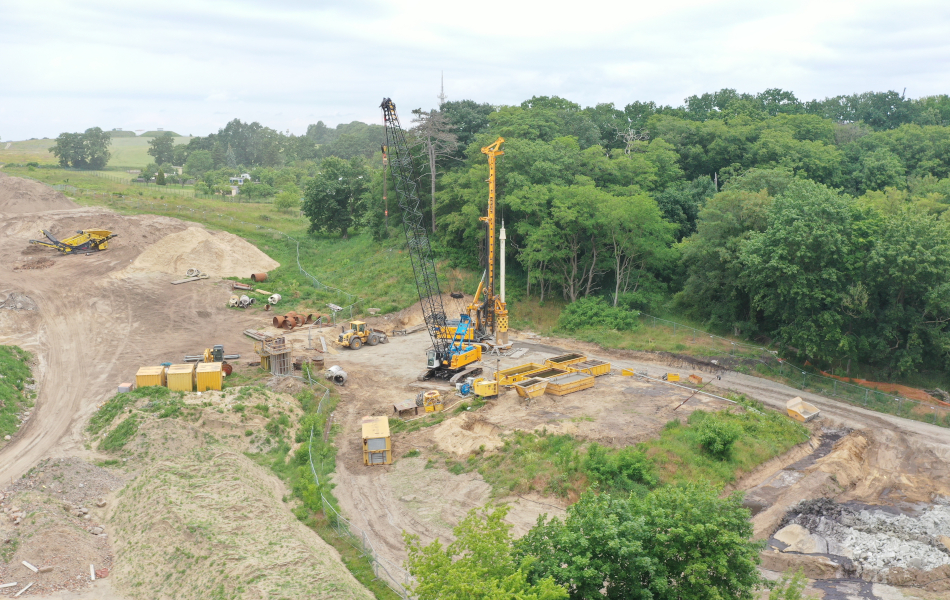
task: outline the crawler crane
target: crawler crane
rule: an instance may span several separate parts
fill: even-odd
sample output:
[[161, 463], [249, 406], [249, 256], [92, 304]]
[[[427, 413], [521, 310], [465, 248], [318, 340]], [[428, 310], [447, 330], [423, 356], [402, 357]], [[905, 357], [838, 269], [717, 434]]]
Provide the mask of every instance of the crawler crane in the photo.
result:
[[425, 371], [419, 376], [419, 380], [446, 379], [454, 383], [481, 373], [481, 367], [472, 366], [481, 359], [482, 346], [470, 343], [465, 339], [472, 337], [467, 333], [473, 323], [469, 314], [460, 315], [459, 323], [450, 338], [442, 333], [448, 326], [429, 238], [424, 224], [416, 182], [416, 169], [392, 100], [386, 97], [381, 104], [387, 140], [388, 160], [394, 186], [403, 215], [404, 229], [426, 327], [432, 341], [432, 348], [428, 351]]

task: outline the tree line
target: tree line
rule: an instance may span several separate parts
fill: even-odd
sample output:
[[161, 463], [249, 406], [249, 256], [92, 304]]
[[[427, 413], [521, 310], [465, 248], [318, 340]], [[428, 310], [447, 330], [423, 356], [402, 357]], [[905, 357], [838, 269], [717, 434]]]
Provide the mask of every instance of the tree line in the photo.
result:
[[[946, 244], [950, 201], [950, 96], [911, 99], [895, 92], [865, 93], [804, 102], [784, 89], [745, 94], [726, 89], [687, 98], [679, 108], [637, 101], [620, 108], [606, 102], [589, 108], [559, 97], [534, 97], [518, 105], [500, 106], [467, 100], [445, 102], [435, 110], [401, 110], [421, 170], [419, 184], [437, 250], [455, 265], [480, 270], [486, 255], [484, 225], [477, 220], [487, 206], [487, 159], [479, 150], [501, 136], [506, 139], [498, 165], [499, 214], [508, 228], [510, 293], [513, 298], [562, 299], [599, 312], [601, 322], [626, 323], [603, 312], [675, 308], [718, 329], [775, 342], [802, 360], [847, 374], [853, 361], [879, 368], [881, 377], [950, 368], [950, 266]], [[299, 137], [235, 119], [218, 131], [177, 146], [156, 137], [153, 156], [159, 161], [182, 164], [204, 193], [229, 192], [228, 178], [249, 171], [253, 180], [241, 186], [240, 198], [274, 200], [280, 209], [302, 208], [314, 233], [350, 235], [363, 229], [380, 238], [392, 235], [401, 224], [397, 197], [383, 201], [383, 128], [356, 122], [331, 128], [319, 121]]]

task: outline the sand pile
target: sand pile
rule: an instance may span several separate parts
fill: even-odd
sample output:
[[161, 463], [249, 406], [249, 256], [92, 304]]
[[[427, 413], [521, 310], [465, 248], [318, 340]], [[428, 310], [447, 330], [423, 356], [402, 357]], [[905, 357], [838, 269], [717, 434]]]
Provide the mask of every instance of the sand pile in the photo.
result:
[[0, 213], [15, 214], [20, 214], [54, 210], [74, 209], [78, 206], [62, 194], [40, 183], [0, 173]]
[[464, 457], [481, 448], [486, 451], [491, 451], [505, 444], [500, 438], [501, 428], [470, 413], [463, 413], [457, 418], [450, 419], [434, 428], [432, 437], [441, 450], [452, 453], [460, 457]]
[[138, 272], [159, 272], [183, 276], [188, 269], [195, 268], [212, 276], [225, 277], [249, 277], [252, 273], [265, 272], [275, 269], [280, 265], [251, 244], [238, 236], [225, 232], [213, 233], [198, 227], [190, 227], [184, 231], [168, 235], [146, 248], [132, 264], [121, 275]]

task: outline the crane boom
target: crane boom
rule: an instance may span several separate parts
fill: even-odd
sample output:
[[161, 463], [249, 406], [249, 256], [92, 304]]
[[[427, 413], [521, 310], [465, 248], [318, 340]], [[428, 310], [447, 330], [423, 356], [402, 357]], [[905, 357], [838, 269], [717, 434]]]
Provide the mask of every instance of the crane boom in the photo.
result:
[[448, 326], [430, 242], [423, 220], [415, 174], [415, 166], [392, 100], [386, 97], [380, 105], [383, 112], [387, 141], [389, 167], [393, 176], [393, 184], [402, 211], [405, 234], [425, 323], [434, 347], [430, 353], [426, 378], [432, 377], [447, 378], [459, 373], [466, 365], [481, 359], [481, 347], [467, 344], [464, 340], [470, 321], [469, 315], [461, 315], [460, 323], [451, 339], [442, 333]]

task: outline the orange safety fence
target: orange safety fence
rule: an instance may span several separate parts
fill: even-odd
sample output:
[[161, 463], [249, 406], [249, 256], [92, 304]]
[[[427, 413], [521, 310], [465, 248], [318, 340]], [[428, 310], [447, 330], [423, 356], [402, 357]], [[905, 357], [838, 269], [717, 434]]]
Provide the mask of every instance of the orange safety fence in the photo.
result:
[[889, 393], [897, 394], [906, 398], [939, 405], [950, 406], [950, 403], [945, 402], [938, 400], [929, 394], [922, 390], [899, 384], [880, 382], [875, 382], [862, 379], [844, 377], [821, 371], [824, 376], [831, 377], [844, 382], [870, 387], [877, 390]]

